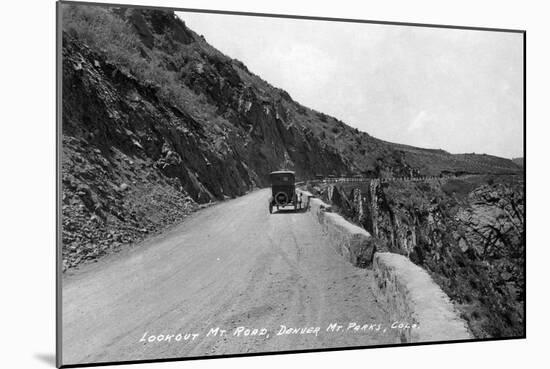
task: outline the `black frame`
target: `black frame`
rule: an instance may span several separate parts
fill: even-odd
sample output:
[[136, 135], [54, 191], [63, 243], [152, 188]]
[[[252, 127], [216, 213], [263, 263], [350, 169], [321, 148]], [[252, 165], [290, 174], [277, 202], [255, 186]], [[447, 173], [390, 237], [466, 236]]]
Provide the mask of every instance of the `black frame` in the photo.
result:
[[[527, 179], [526, 100], [526, 52], [527, 30], [435, 24], [353, 19], [283, 14], [277, 14], [219, 10], [157, 6], [135, 5], [112, 3], [73, 1], [57, 0], [56, 5], [56, 368], [71, 368], [116, 365], [215, 359], [224, 358], [262, 356], [365, 349], [420, 346], [443, 344], [470, 343], [527, 339], [527, 280], [526, 247], [524, 247], [525, 295], [523, 335], [515, 337], [477, 338], [447, 341], [436, 341], [378, 345], [332, 348], [292, 350], [258, 353], [250, 353], [172, 358], [88, 363], [62, 365], [62, 331], [61, 327], [62, 307], [62, 288], [61, 284], [62, 268], [61, 206], [62, 192], [61, 173], [62, 143], [61, 139], [62, 129], [62, 85], [61, 81], [62, 71], [62, 30], [61, 5], [68, 4], [94, 6], [102, 6], [179, 11], [194, 13], [217, 14], [319, 21], [330, 21], [337, 22], [436, 28], [513, 33], [523, 34], [523, 150], [524, 166], [523, 164], [525, 211], [525, 224], [527, 228]], [[527, 245], [527, 233], [524, 240]]]

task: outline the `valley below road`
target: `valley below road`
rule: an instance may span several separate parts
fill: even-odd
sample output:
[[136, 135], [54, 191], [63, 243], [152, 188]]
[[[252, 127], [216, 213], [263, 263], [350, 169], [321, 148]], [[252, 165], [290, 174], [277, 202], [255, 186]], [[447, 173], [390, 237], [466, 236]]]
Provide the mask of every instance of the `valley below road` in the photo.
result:
[[[283, 211], [269, 215], [268, 208], [269, 189], [263, 189], [198, 211], [182, 223], [129, 249], [63, 274], [62, 284], [62, 363], [66, 364], [190, 357], [389, 344], [399, 342], [399, 333], [393, 329], [384, 309], [376, 300], [371, 290], [373, 276], [371, 271], [354, 267], [333, 250], [314, 218], [305, 212]], [[300, 332], [290, 331], [280, 334], [282, 325], [288, 328], [307, 328]], [[364, 329], [347, 329], [355, 323]], [[337, 331], [334, 324], [343, 326]]]

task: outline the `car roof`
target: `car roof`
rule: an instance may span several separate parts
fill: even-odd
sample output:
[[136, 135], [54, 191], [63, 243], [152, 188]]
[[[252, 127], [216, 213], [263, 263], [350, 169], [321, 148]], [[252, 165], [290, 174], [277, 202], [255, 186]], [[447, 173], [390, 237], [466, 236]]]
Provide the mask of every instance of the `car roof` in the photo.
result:
[[293, 174], [294, 176], [295, 172], [293, 171], [273, 171], [275, 172], [271, 172], [270, 175], [283, 174]]

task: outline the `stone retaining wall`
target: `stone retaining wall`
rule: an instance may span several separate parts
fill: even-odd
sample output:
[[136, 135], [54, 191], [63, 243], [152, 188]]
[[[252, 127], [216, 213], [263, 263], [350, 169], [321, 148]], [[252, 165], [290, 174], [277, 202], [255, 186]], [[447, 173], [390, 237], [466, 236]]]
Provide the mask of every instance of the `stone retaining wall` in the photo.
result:
[[305, 205], [309, 209], [309, 213], [316, 218], [321, 225], [324, 232], [330, 240], [333, 248], [349, 262], [358, 267], [371, 267], [374, 274], [374, 282], [373, 291], [388, 312], [390, 321], [410, 324], [410, 328], [402, 329], [401, 342], [419, 342], [442, 341], [468, 339], [472, 338], [465, 323], [459, 316], [448, 297], [432, 279], [427, 272], [402, 255], [384, 252], [376, 252], [376, 240], [365, 230], [345, 220], [342, 216], [331, 212], [331, 206], [316, 198], [310, 193], [306, 191], [300, 191]]
[[309, 202], [310, 211], [317, 219], [321, 225], [324, 232], [330, 240], [330, 243], [338, 253], [351, 263], [356, 266], [364, 268], [372, 263], [375, 250], [375, 245], [374, 240], [366, 230], [347, 221], [343, 217], [338, 214], [330, 212], [330, 206], [320, 200], [312, 197]]
[[460, 318], [458, 313], [453, 306], [449, 298], [433, 280], [426, 271], [413, 263], [403, 255], [385, 252], [383, 253], [375, 253], [373, 262], [374, 282], [373, 290], [379, 301], [383, 303], [389, 313], [391, 321], [397, 321], [412, 324], [418, 324], [418, 328], [405, 329], [401, 338], [403, 342], [421, 342], [469, 339], [473, 338], [470, 333], [464, 320]]

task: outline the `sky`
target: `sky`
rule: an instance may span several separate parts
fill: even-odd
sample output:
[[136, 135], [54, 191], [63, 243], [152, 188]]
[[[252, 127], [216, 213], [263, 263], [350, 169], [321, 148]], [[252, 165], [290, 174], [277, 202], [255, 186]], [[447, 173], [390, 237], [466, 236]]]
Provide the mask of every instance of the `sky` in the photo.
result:
[[179, 17], [193, 30], [203, 35], [210, 44], [227, 55], [240, 60], [253, 72], [274, 86], [284, 89], [299, 103], [337, 118], [349, 125], [383, 140], [428, 148], [443, 149], [452, 153], [484, 153], [510, 158], [523, 156], [523, 34], [513, 33], [322, 21], [178, 12]]

